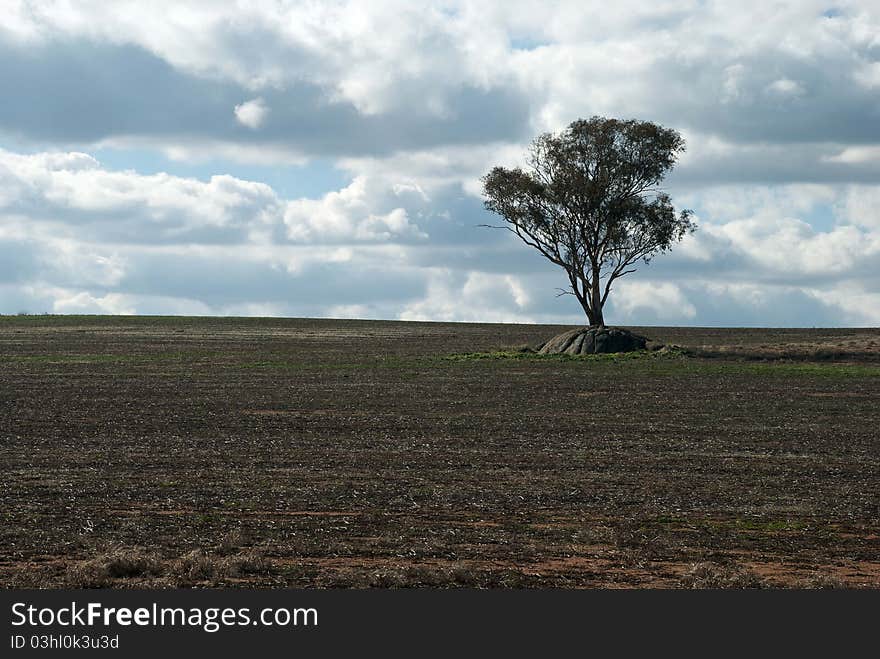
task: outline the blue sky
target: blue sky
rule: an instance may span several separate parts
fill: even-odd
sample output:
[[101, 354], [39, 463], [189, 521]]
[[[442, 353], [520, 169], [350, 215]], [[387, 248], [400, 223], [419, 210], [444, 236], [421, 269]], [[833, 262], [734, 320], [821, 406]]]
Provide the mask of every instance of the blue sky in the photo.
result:
[[700, 229], [675, 249], [620, 281], [609, 300], [605, 319], [618, 324], [781, 326], [880, 326], [880, 13], [875, 2], [615, 2], [324, 2], [77, 2], [12, 0], [0, 27], [0, 313], [104, 313], [309, 316], [478, 321], [580, 323], [584, 316], [571, 297], [556, 297], [565, 275], [510, 235], [478, 227], [493, 220], [482, 208], [479, 177], [495, 164], [518, 165], [532, 137], [593, 115], [649, 119], [683, 132], [689, 148], [666, 183], [675, 205], [694, 209]]
[[226, 158], [210, 157], [191, 160], [173, 160], [160, 151], [148, 149], [100, 147], [90, 152], [105, 168], [112, 170], [133, 170], [140, 174], [170, 173], [178, 177], [193, 178], [206, 182], [219, 172], [244, 180], [263, 182], [272, 187], [279, 196], [290, 199], [321, 196], [328, 191], [343, 188], [351, 182], [352, 177], [344, 171], [336, 167], [332, 159], [319, 158], [298, 163], [284, 163], [262, 164], [258, 162], [238, 162]]

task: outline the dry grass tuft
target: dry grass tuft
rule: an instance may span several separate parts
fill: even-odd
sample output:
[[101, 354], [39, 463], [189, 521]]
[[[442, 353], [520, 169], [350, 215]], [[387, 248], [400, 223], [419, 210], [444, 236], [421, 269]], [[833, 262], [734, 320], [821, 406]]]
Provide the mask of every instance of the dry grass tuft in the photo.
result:
[[534, 587], [533, 579], [518, 570], [486, 570], [463, 564], [450, 566], [416, 565], [407, 567], [401, 566], [391, 566], [370, 570], [362, 570], [352, 569], [339, 572], [324, 583], [322, 587], [371, 588], [514, 588]]
[[174, 573], [186, 582], [197, 582], [239, 577], [249, 575], [267, 574], [271, 572], [272, 566], [271, 562], [259, 552], [254, 550], [241, 554], [222, 556], [211, 555], [200, 549], [196, 549], [181, 557], [174, 566]]
[[798, 582], [797, 587], [804, 589], [840, 589], [847, 588], [847, 585], [840, 579], [832, 575], [825, 573], [820, 573]]
[[124, 548], [120, 547], [89, 560], [76, 563], [67, 569], [64, 582], [67, 588], [102, 588], [138, 585], [161, 586], [165, 587], [184, 586], [205, 582], [217, 582], [227, 578], [237, 578], [252, 575], [269, 575], [272, 570], [272, 564], [261, 552], [254, 550], [222, 556], [210, 554], [201, 549], [195, 549], [177, 559], [163, 561], [154, 554], [147, 553], [138, 548]]
[[161, 563], [155, 555], [147, 553], [138, 548], [126, 548], [120, 547], [93, 559], [75, 564], [69, 567], [65, 576], [65, 583], [68, 588], [102, 588], [112, 584], [116, 580], [153, 576], [161, 574]]
[[736, 589], [759, 588], [763, 585], [761, 579], [750, 571], [734, 564], [721, 564], [705, 562], [694, 564], [689, 571], [682, 576], [681, 585], [686, 588], [695, 589]]
[[174, 572], [179, 576], [191, 581], [200, 581], [212, 579], [218, 571], [219, 560], [210, 556], [200, 549], [195, 549], [180, 558], [174, 568]]
[[237, 577], [245, 575], [249, 575], [266, 574], [271, 572], [272, 564], [265, 556], [255, 551], [252, 551], [247, 553], [225, 558], [221, 563], [220, 570], [225, 576], [232, 577]]
[[218, 548], [219, 554], [226, 555], [232, 554], [240, 550], [248, 541], [246, 534], [242, 529], [237, 528], [228, 532], [221, 537], [219, 543]]

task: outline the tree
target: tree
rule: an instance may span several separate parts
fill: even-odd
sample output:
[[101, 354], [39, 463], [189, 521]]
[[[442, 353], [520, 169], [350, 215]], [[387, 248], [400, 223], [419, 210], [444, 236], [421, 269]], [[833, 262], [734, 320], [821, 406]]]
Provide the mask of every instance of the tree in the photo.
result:
[[496, 167], [482, 178], [486, 208], [502, 217], [508, 229], [567, 273], [571, 289], [560, 293], [575, 295], [592, 326], [604, 327], [603, 308], [616, 279], [635, 271], [635, 265], [667, 250], [696, 228], [689, 209], [676, 213], [669, 196], [657, 187], [686, 147], [679, 132], [648, 122], [595, 117], [575, 121], [559, 134], [546, 133], [536, 138], [529, 147], [527, 170]]

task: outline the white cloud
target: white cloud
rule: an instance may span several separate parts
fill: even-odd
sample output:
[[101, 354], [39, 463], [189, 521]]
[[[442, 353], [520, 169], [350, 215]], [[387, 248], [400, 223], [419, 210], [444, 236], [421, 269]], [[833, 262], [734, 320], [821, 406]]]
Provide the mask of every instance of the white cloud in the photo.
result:
[[873, 231], [872, 235], [875, 245], [880, 239], [880, 185], [872, 186], [848, 186], [843, 200], [839, 207], [839, 211], [845, 219], [857, 225]]
[[868, 146], [863, 146], [847, 147], [838, 153], [825, 158], [826, 161], [848, 164], [875, 163], [880, 163], [880, 145], [872, 145]]
[[[33, 44], [80, 38], [97, 42], [138, 45], [190, 75], [225, 78], [251, 90], [277, 89], [305, 81], [330, 89], [333, 96], [351, 102], [365, 114], [377, 114], [399, 105], [442, 117], [456, 111], [449, 101], [462, 84], [484, 89], [496, 86], [517, 87], [536, 100], [535, 126], [556, 128], [584, 112], [640, 113], [658, 105], [652, 82], [671, 64], [707, 73], [686, 78], [693, 94], [705, 96], [714, 90], [721, 100], [748, 99], [754, 82], [781, 94], [800, 93], [805, 81], [781, 69], [783, 61], [800, 62], [838, 77], [843, 61], [861, 84], [874, 85], [877, 65], [869, 55], [880, 32], [880, 17], [871, 1], [851, 2], [832, 20], [822, 15], [828, 6], [818, 0], [779, 2], [716, 3], [623, 1], [611, 7], [600, 1], [564, 0], [541, 8], [542, 20], [536, 22], [534, 1], [413, 3], [404, 1], [319, 3], [157, 2], [87, 2], [71, 5], [51, 0], [20, 2], [6, 9], [2, 30], [12, 38]], [[518, 40], [541, 44], [540, 48], [516, 49]], [[687, 90], [675, 88], [660, 102], [668, 102]], [[257, 98], [239, 106], [243, 110], [262, 107]], [[765, 58], [775, 66], [750, 66], [756, 58]], [[260, 125], [259, 119], [247, 119], [246, 126]]]
[[249, 128], [256, 130], [262, 126], [270, 110], [261, 96], [240, 104], [235, 106], [234, 113], [236, 118], [239, 123]]
[[511, 167], [525, 165], [525, 154], [526, 144], [489, 143], [480, 145], [440, 147], [428, 150], [413, 150], [398, 152], [385, 157], [349, 157], [338, 160], [339, 167], [355, 176], [378, 178], [391, 181], [398, 191], [414, 190], [427, 201], [434, 188], [451, 185], [461, 185], [465, 192], [477, 198], [481, 196], [482, 185], [479, 180], [492, 166], [499, 165]]
[[[701, 229], [671, 253], [622, 282], [612, 297], [613, 312], [628, 321], [699, 322], [724, 317], [724, 305], [754, 306], [780, 322], [814, 310], [837, 309], [849, 323], [870, 322], [876, 317], [860, 308], [875, 303], [880, 234], [875, 105], [880, 18], [875, 2], [845, 2], [832, 17], [818, 0], [779, 3], [589, 2], [562, 0], [543, 7], [537, 22], [534, 2], [248, 3], [20, 0], [4, 8], [0, 47], [19, 48], [28, 62], [106, 47], [121, 58], [98, 58], [104, 71], [136, 62], [170, 79], [172, 118], [142, 107], [151, 100], [117, 84], [112, 95], [90, 95], [99, 76], [82, 76], [82, 99], [107, 99], [90, 113], [45, 117], [54, 80], [37, 90], [29, 113], [14, 105], [26, 85], [0, 109], [0, 131], [43, 153], [0, 153], [0, 247], [16, 257], [0, 265], [5, 304], [16, 306], [28, 296], [45, 309], [259, 313], [301, 313], [469, 320], [580, 320], [577, 307], [553, 307], [553, 282], [526, 248], [472, 229], [489, 218], [479, 215], [480, 178], [493, 164], [519, 165], [529, 136], [595, 113], [653, 119], [684, 131], [690, 148], [668, 183], [678, 204], [698, 208]], [[287, 200], [266, 184], [224, 174], [222, 162], [301, 165], [318, 153], [352, 176], [351, 184], [308, 198]], [[215, 176], [196, 178], [107, 168], [87, 153], [97, 144], [141, 152], [159, 151], [176, 162], [219, 167]], [[326, 299], [312, 299], [305, 284], [294, 296], [286, 290], [309, 276], [312, 284], [354, 279], [380, 301], [344, 298], [342, 288], [329, 287]], [[203, 82], [218, 94], [200, 93], [197, 113], [186, 94]], [[393, 271], [395, 280], [378, 285], [361, 273]], [[522, 110], [522, 119], [489, 136], [495, 123]], [[180, 283], [163, 279], [164, 270], [187, 269]], [[61, 119], [79, 130], [60, 133]]]
[[868, 63], [864, 63], [853, 72], [854, 79], [861, 85], [869, 89], [880, 87], [880, 62], [872, 62]]
[[723, 70], [722, 97], [722, 102], [734, 102], [740, 99], [743, 93], [742, 87], [746, 76], [746, 70], [744, 65], [740, 63], [736, 63], [728, 66]]
[[810, 224], [793, 218], [765, 217], [734, 221], [721, 225], [704, 225], [703, 229], [708, 233], [721, 236], [728, 241], [729, 249], [743, 252], [765, 269], [794, 276], [806, 274], [824, 274], [845, 272], [851, 268], [857, 258], [864, 255], [865, 244], [863, 233], [853, 226], [841, 226], [827, 232], [814, 232]]
[[[464, 196], [460, 177], [455, 185], [457, 163], [467, 161], [467, 149], [422, 158], [348, 162], [352, 170], [375, 164], [375, 175], [360, 174], [346, 187], [314, 199], [281, 200], [269, 186], [219, 174], [207, 182], [171, 176], [107, 171], [93, 157], [80, 153], [40, 153], [26, 155], [0, 152], [0, 249], [20, 245], [12, 274], [20, 292], [0, 297], [6, 311], [152, 312], [323, 315], [449, 320], [580, 322], [580, 311], [569, 297], [557, 302], [554, 288], [565, 285], [562, 273], [501, 232], [482, 232], [444, 250], [441, 242], [468, 230], [459, 215], [441, 211], [454, 202], [478, 209], [480, 200]], [[795, 185], [791, 186], [731, 186], [703, 189], [682, 198], [700, 209], [700, 230], [667, 256], [616, 284], [607, 314], [611, 322], [710, 323], [724, 311], [713, 300], [760, 310], [782, 324], [814, 303], [818, 313], [862, 324], [874, 317], [857, 309], [871, 301], [880, 246], [877, 212], [880, 186]], [[291, 283], [330, 276], [356, 282], [363, 294], [345, 300], [335, 288], [315, 298], [289, 294]], [[819, 231], [804, 219], [820, 211], [835, 214], [835, 225]], [[426, 282], [390, 302], [373, 299], [400, 290], [407, 280]], [[385, 284], [363, 273], [394, 272]], [[798, 305], [786, 307], [779, 302], [790, 298], [801, 290]], [[438, 235], [426, 241], [427, 226]], [[163, 274], [179, 270], [172, 282]], [[487, 240], [483, 246], [471, 242], [477, 237]], [[832, 291], [845, 291], [837, 301]], [[678, 280], [685, 271], [687, 286]], [[837, 316], [826, 311], [837, 305]]]
[[124, 257], [111, 248], [80, 243], [74, 240], [46, 237], [43, 241], [43, 245], [52, 256], [50, 261], [44, 266], [56, 272], [68, 282], [105, 288], [114, 286], [120, 283], [124, 277], [127, 265]]
[[110, 149], [121, 152], [129, 150], [138, 151], [157, 151], [170, 160], [187, 164], [220, 161], [233, 163], [261, 165], [266, 166], [305, 166], [310, 160], [297, 150], [286, 145], [273, 143], [263, 144], [236, 143], [221, 140], [191, 139], [182, 136], [173, 142], [150, 139], [127, 137], [114, 137], [101, 140], [94, 146], [98, 149]]
[[372, 317], [372, 310], [370, 306], [365, 304], [348, 304], [346, 305], [331, 305], [327, 310], [327, 316], [332, 318], [349, 319], [367, 319]]
[[792, 185], [738, 185], [718, 186], [707, 189], [699, 189], [693, 192], [679, 196], [678, 201], [685, 206], [698, 206], [706, 210], [714, 222], [725, 222], [755, 217], [778, 218], [788, 216], [795, 216], [812, 212], [817, 206], [831, 204], [837, 197], [839, 192], [835, 186], [818, 184], [794, 184]]
[[278, 238], [274, 234], [286, 228], [287, 239], [300, 242], [338, 242], [381, 241], [403, 237], [422, 239], [427, 237], [410, 218], [406, 209], [396, 204], [410, 193], [426, 200], [424, 192], [416, 185], [396, 185], [387, 181], [359, 176], [347, 187], [318, 199], [282, 200], [269, 185], [224, 175], [213, 175], [208, 182], [165, 174], [142, 175], [134, 171], [107, 171], [91, 156], [80, 153], [44, 153], [21, 155], [0, 149], [0, 212], [11, 214], [23, 208], [35, 221], [58, 224], [70, 236], [83, 234], [80, 227], [98, 224], [104, 239], [139, 242], [270, 242]]
[[622, 279], [614, 285], [615, 293], [613, 309], [623, 322], [639, 317], [639, 313], [648, 311], [655, 320], [662, 322], [678, 322], [691, 320], [697, 316], [697, 310], [678, 286], [669, 282], [652, 282]]
[[405, 306], [397, 316], [402, 320], [426, 320], [523, 323], [534, 322], [534, 318], [524, 311], [530, 300], [522, 284], [516, 276], [473, 272], [466, 273], [463, 278], [454, 273], [440, 269], [432, 273], [425, 298]]
[[870, 292], [852, 284], [833, 287], [832, 290], [818, 291], [814, 294], [830, 306], [840, 309], [843, 313], [838, 322], [842, 324], [849, 324], [855, 326], [880, 327], [880, 292]]
[[385, 212], [376, 212], [376, 206], [381, 205], [390, 188], [396, 197], [402, 190], [394, 191], [393, 186], [377, 188], [375, 181], [364, 176], [358, 176], [346, 187], [338, 191], [329, 192], [320, 199], [301, 199], [288, 202], [284, 215], [284, 219], [290, 239], [298, 241], [308, 241], [320, 236], [341, 241], [356, 240], [387, 240], [393, 237], [407, 237], [423, 239], [427, 237], [410, 219], [405, 208], [395, 207]]
[[135, 309], [126, 295], [114, 293], [109, 293], [103, 296], [97, 297], [87, 292], [69, 293], [62, 291], [53, 291], [57, 297], [54, 299], [52, 311], [56, 313], [67, 314], [96, 314], [131, 315], [135, 313]]
[[44, 153], [22, 155], [0, 149], [0, 202], [9, 209], [24, 205], [39, 219], [63, 219], [74, 211], [88, 214], [79, 221], [85, 223], [109, 216], [110, 221], [140, 219], [144, 224], [139, 227], [142, 237], [149, 240], [149, 232], [160, 232], [169, 236], [200, 227], [233, 227], [252, 226], [252, 221], [271, 221], [271, 216], [280, 202], [270, 187], [262, 183], [241, 180], [227, 175], [215, 175], [207, 182], [165, 174], [143, 175], [133, 171], [107, 171], [94, 158], [80, 153]]
[[798, 96], [804, 94], [804, 88], [799, 82], [786, 78], [781, 78], [774, 81], [767, 86], [768, 92], [782, 96]]

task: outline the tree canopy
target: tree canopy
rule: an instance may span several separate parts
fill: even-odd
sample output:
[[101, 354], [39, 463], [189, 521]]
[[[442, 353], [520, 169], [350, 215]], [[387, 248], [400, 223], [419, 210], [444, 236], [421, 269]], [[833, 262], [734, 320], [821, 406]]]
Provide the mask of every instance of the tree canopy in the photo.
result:
[[679, 132], [650, 122], [594, 117], [588, 120], [576, 120], [559, 134], [546, 133], [534, 139], [529, 149], [526, 169], [495, 167], [482, 178], [486, 209], [498, 214], [506, 223], [504, 227], [567, 272], [570, 288], [563, 293], [575, 295], [592, 326], [604, 326], [603, 308], [616, 279], [634, 271], [639, 260], [647, 264], [656, 254], [666, 251], [696, 228], [689, 210], [676, 211], [668, 195], [658, 187], [686, 146]]

